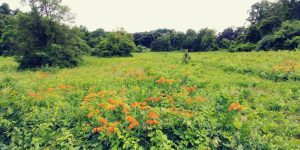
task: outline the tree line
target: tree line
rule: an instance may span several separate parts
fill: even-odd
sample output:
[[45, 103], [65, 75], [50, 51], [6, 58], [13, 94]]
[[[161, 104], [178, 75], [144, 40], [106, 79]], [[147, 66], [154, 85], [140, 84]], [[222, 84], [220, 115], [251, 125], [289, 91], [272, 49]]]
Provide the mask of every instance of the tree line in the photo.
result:
[[81, 61], [81, 55], [92, 55], [101, 57], [124, 56], [131, 56], [131, 52], [141, 52], [149, 50], [156, 51], [172, 51], [186, 49], [191, 52], [226, 50], [231, 52], [261, 50], [294, 50], [300, 47], [300, 0], [278, 0], [274, 2], [263, 0], [252, 5], [249, 14], [248, 20], [251, 25], [240, 27], [230, 27], [219, 33], [212, 29], [204, 28], [197, 31], [189, 29], [185, 32], [179, 32], [172, 29], [160, 29], [152, 31], [129, 34], [123, 28], [116, 31], [108, 32], [100, 28], [94, 31], [89, 31], [85, 26], [73, 27], [67, 26], [64, 22], [72, 21], [74, 17], [69, 8], [61, 4], [62, 0], [21, 0], [19, 1], [31, 7], [31, 11], [27, 12], [23, 12], [19, 10], [11, 10], [8, 4], [3, 3], [0, 7], [0, 55], [10, 56], [14, 56], [20, 64], [20, 69], [27, 68], [37, 68], [45, 66], [74, 67], [78, 65]]

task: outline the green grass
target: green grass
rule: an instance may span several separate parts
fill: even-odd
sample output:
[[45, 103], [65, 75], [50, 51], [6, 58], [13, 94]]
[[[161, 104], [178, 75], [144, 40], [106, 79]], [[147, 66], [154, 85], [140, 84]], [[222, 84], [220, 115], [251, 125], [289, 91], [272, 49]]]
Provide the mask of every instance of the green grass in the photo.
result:
[[[281, 52], [261, 52], [239, 53], [214, 52], [192, 53], [190, 64], [182, 64], [183, 53], [178, 52], [170, 53], [140, 53], [128, 58], [106, 58], [84, 57], [84, 63], [79, 67], [71, 69], [45, 69], [41, 71], [16, 71], [17, 65], [12, 58], [0, 58], [0, 149], [22, 149], [37, 148], [54, 149], [111, 148], [115, 147], [129, 149], [135, 148], [180, 149], [300, 149], [300, 125], [300, 52], [279, 51]], [[100, 102], [110, 106], [107, 99], [112, 99], [122, 102], [124, 108], [135, 102], [147, 102], [153, 111], [159, 114], [159, 125], [150, 126], [146, 122], [149, 111], [141, 111], [131, 108], [128, 115], [132, 116], [139, 122], [139, 126], [129, 130], [126, 115], [122, 113], [121, 106], [112, 111], [97, 106]], [[104, 125], [98, 122], [98, 118], [104, 118], [111, 122], [120, 121], [113, 133], [109, 134], [105, 132], [92, 133], [93, 128]], [[228, 106], [237, 101], [243, 107], [242, 111], [229, 111]], [[108, 91], [115, 93], [102, 96], [96, 96], [84, 101], [88, 94], [101, 92]], [[173, 80], [172, 84], [165, 83], [161, 84], [156, 82], [162, 77]], [[156, 97], [162, 99], [158, 102], [146, 101], [150, 97]], [[195, 91], [187, 92], [186, 87], [196, 87]], [[204, 102], [193, 101], [198, 97], [205, 98]]]

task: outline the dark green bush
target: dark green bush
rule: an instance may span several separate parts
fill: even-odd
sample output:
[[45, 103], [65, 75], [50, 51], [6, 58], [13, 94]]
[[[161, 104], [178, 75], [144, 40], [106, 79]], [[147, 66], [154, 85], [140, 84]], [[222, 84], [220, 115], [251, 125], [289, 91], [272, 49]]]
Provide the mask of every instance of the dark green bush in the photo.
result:
[[136, 52], [140, 53], [145, 52], [149, 50], [147, 47], [140, 45], [138, 45], [136, 51]]
[[132, 35], [127, 34], [125, 31], [118, 31], [116, 32], [108, 33], [106, 37], [107, 38], [103, 38], [92, 53], [92, 55], [100, 57], [109, 57], [118, 56], [122, 57], [127, 56], [131, 56], [131, 51], [136, 51], [136, 46], [133, 40], [133, 39]]
[[247, 43], [241, 43], [243, 44], [233, 45], [229, 48], [229, 52], [251, 52], [249, 51], [255, 50], [256, 46], [255, 44]]
[[44, 66], [57, 67], [73, 67], [78, 65], [81, 59], [80, 44], [81, 40], [79, 36], [79, 32], [75, 29], [71, 29], [67, 26], [54, 21], [48, 18], [42, 17], [36, 12], [32, 11], [30, 14], [19, 13], [16, 18], [16, 25], [15, 27], [17, 31], [16, 33], [17, 41], [17, 54], [16, 59], [20, 64], [19, 69], [32, 68], [39, 68]]

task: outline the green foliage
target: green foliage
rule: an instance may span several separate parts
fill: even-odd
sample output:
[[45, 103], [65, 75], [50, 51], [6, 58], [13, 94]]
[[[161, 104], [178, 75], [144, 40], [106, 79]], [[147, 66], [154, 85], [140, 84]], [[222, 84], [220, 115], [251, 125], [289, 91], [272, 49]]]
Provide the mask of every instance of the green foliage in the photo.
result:
[[154, 51], [171, 51], [172, 49], [170, 37], [170, 36], [166, 34], [162, 36], [161, 36], [154, 40], [151, 44], [151, 49]]
[[207, 28], [200, 30], [196, 38], [193, 43], [193, 51], [197, 52], [201, 51], [205, 51], [216, 50], [218, 49], [216, 41], [216, 38], [215, 31]]
[[146, 47], [141, 45], [138, 45], [136, 51], [136, 52], [140, 53], [144, 52], [149, 51], [149, 48]]
[[242, 43], [240, 44], [233, 45], [227, 50], [230, 52], [249, 52], [255, 50], [256, 46], [255, 44], [249, 43]]
[[131, 56], [131, 51], [136, 51], [136, 46], [133, 40], [133, 39], [132, 35], [128, 34], [124, 31], [119, 31], [115, 32], [112, 32], [107, 34], [105, 38], [101, 40], [99, 44], [96, 47], [92, 54], [95, 56], [102, 57], [110, 57], [117, 56], [122, 57]]
[[20, 64], [20, 69], [31, 68], [39, 68], [43, 66], [71, 67], [77, 66], [80, 61], [80, 50], [81, 42], [78, 31], [74, 29], [70, 29], [68, 26], [55, 22], [50, 19], [39, 16], [36, 12], [31, 12], [30, 14], [26, 14], [18, 13], [16, 20], [16, 33], [15, 37], [17, 37], [16, 45], [18, 50], [16, 59]]
[[283, 22], [281, 26], [278, 31], [277, 31], [272, 34], [265, 36], [258, 42], [258, 46], [257, 49], [260, 50], [264, 50], [275, 49], [273, 50], [286, 49], [291, 50], [297, 48], [299, 42], [297, 36], [299, 36], [300, 34], [300, 21], [285, 21], [287, 22]]
[[[165, 57], [165, 53], [133, 53], [135, 57], [102, 59], [94, 57], [84, 56], [85, 64], [77, 68], [63, 69], [55, 71], [29, 71], [20, 72], [15, 69], [8, 70], [0, 69], [0, 149], [253, 149], [299, 149], [299, 138], [300, 128], [295, 118], [299, 118], [299, 102], [300, 90], [297, 84], [300, 80], [299, 51], [261, 52], [237, 53], [218, 52], [188, 53], [193, 58], [188, 65], [181, 65], [182, 52], [174, 52]], [[11, 57], [6, 58], [0, 57], [0, 68], [7, 66], [16, 66]], [[128, 116], [132, 116], [139, 124], [133, 128], [129, 128], [130, 124]], [[93, 133], [93, 129], [102, 126], [115, 127], [109, 133], [107, 128]], [[154, 119], [160, 122], [154, 125], [146, 121]], [[100, 118], [105, 118], [109, 124], [101, 123]], [[155, 111], [158, 116], [148, 114]], [[58, 48], [54, 44], [52, 48]]]

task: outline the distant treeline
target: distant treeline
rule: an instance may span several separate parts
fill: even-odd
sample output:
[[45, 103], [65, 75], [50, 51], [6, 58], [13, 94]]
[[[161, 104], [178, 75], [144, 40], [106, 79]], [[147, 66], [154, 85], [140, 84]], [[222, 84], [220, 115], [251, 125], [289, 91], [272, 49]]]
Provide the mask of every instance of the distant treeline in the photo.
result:
[[253, 4], [250, 10], [248, 20], [251, 25], [242, 27], [230, 27], [217, 34], [215, 30], [206, 28], [197, 31], [190, 29], [185, 32], [180, 32], [170, 29], [160, 29], [152, 31], [129, 34], [122, 29], [117, 31], [107, 32], [101, 28], [94, 31], [88, 31], [86, 27], [82, 26], [78, 27], [69, 27], [62, 22], [70, 21], [74, 18], [68, 7], [61, 5], [61, 1], [27, 0], [20, 0], [21, 3], [27, 4], [31, 7], [31, 11], [26, 13], [19, 10], [11, 10], [8, 4], [3, 3], [0, 7], [0, 55], [5, 55], [9, 56], [14, 55], [20, 64], [20, 68], [34, 68], [47, 65], [52, 66], [68, 67], [75, 66], [81, 61], [80, 56], [83, 54], [93, 55], [101, 57], [124, 56], [130, 56], [131, 52], [156, 51], [172, 51], [176, 50], [187, 49], [192, 52], [226, 50], [231, 52], [261, 50], [292, 50], [299, 49], [300, 45], [300, 0], [278, 0], [275, 2], [263, 1]]

